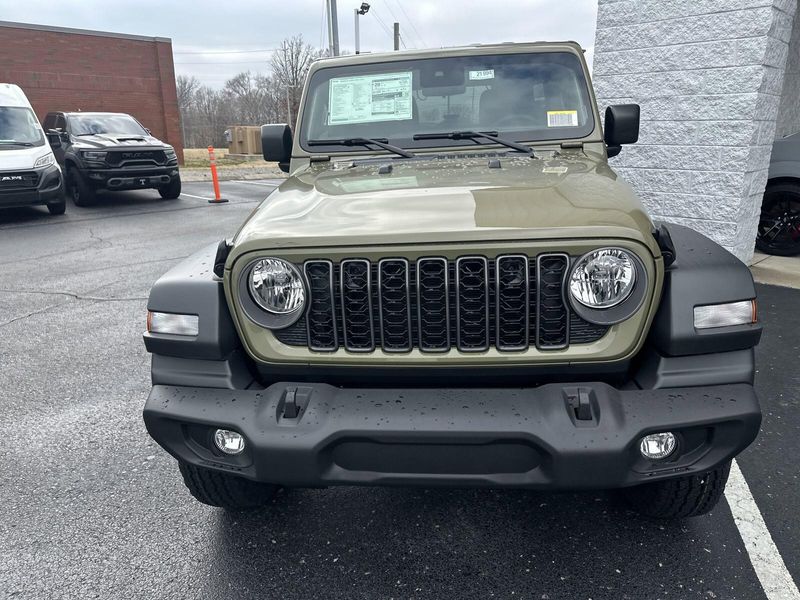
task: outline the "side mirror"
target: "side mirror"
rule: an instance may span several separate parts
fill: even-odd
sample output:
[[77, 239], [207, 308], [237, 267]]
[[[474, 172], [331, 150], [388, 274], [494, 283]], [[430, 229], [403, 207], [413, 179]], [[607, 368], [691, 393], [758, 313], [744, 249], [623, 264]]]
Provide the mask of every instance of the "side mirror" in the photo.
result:
[[609, 106], [606, 110], [605, 117], [605, 130], [604, 137], [607, 148], [608, 158], [618, 155], [621, 151], [621, 146], [638, 142], [640, 123], [640, 106], [635, 104]]
[[147, 135], [151, 135], [151, 130], [149, 128], [145, 128], [145, 132], [146, 130]]
[[293, 138], [291, 129], [288, 124], [270, 124], [261, 126], [261, 132], [262, 152], [265, 161], [278, 163], [281, 170], [285, 172], [289, 172], [289, 166], [293, 142]]
[[62, 143], [62, 133], [56, 130], [50, 129], [46, 134], [48, 142], [51, 147], [55, 149], [61, 147]]

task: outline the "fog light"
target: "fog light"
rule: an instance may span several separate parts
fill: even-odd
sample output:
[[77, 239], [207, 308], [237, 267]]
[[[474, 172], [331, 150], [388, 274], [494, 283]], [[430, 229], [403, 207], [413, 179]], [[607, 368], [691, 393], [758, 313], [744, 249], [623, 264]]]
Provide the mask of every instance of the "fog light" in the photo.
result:
[[245, 444], [244, 437], [237, 432], [223, 429], [216, 429], [214, 436], [214, 442], [219, 450], [226, 454], [233, 455], [239, 454], [244, 451]]
[[642, 438], [640, 442], [640, 452], [644, 457], [652, 460], [656, 460], [665, 458], [672, 454], [676, 448], [677, 442], [675, 435], [670, 432], [662, 432], [647, 435]]

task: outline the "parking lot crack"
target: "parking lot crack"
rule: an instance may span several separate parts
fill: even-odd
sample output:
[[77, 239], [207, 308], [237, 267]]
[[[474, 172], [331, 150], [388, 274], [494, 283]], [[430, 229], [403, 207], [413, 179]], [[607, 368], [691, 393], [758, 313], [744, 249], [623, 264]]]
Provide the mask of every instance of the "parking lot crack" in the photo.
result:
[[147, 296], [112, 297], [104, 297], [85, 294], [80, 294], [68, 291], [55, 292], [39, 290], [15, 289], [0, 289], [0, 293], [36, 294], [50, 296], [64, 296], [72, 299], [99, 302], [113, 302], [142, 301], [147, 300]]

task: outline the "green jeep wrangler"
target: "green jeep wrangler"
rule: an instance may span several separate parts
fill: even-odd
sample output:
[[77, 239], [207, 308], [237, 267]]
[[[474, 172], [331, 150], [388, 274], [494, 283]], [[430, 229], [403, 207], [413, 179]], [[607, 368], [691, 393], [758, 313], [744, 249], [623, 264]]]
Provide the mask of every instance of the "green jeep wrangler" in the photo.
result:
[[632, 190], [608, 165], [608, 158], [639, 138], [639, 106], [608, 107], [603, 128], [581, 48], [569, 42], [495, 45], [323, 59], [310, 68], [296, 127], [265, 125], [262, 130], [264, 157], [291, 173], [232, 237], [199, 252], [161, 277], [150, 292], [145, 345], [152, 354], [152, 390], [143, 413], [149, 434], [178, 461], [186, 486], [200, 502], [232, 510], [265, 505], [280, 486], [385, 485], [513, 487], [546, 490], [619, 489], [635, 508], [652, 517], [679, 518], [708, 513], [722, 495], [732, 459], [756, 438], [762, 416], [754, 390], [754, 348], [760, 337], [752, 278], [746, 266], [718, 245], [686, 227], [653, 223]]

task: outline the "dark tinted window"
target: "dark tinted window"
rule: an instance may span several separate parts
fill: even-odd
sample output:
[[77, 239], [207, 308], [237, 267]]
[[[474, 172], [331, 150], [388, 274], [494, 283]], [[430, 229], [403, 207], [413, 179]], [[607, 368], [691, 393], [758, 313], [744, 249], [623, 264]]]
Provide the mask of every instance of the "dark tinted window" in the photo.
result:
[[75, 135], [111, 134], [132, 135], [141, 136], [146, 135], [146, 131], [135, 119], [128, 115], [104, 115], [87, 113], [83, 115], [78, 115], [74, 114], [69, 116], [69, 120], [70, 132]]

